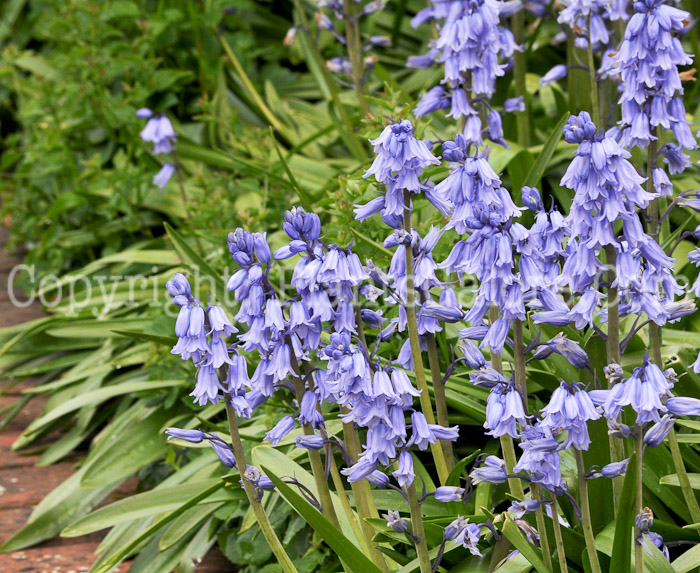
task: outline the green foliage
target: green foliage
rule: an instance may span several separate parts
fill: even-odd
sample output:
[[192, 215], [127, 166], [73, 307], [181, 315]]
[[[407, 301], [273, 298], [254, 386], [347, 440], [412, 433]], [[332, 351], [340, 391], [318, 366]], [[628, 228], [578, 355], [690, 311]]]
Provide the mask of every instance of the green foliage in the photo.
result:
[[[47, 304], [48, 318], [0, 331], [1, 392], [25, 376], [41, 377], [20, 405], [38, 395], [50, 396], [44, 411], [17, 440], [15, 449], [31, 447], [44, 435], [60, 429], [64, 435], [41, 454], [40, 465], [55, 463], [78, 449], [88, 452], [76, 473], [37, 505], [27, 524], [1, 547], [4, 552], [28, 547], [57, 535], [77, 536], [109, 528], [92, 571], [107, 571], [128, 557], [135, 557], [132, 571], [185, 571], [215, 543], [241, 571], [278, 571], [241, 489], [237, 472], [229, 473], [206, 446], [165, 440], [164, 427], [201, 427], [228, 438], [223, 405], [200, 408], [191, 404], [192, 366], [170, 356], [175, 321], [163, 286], [175, 271], [197, 273], [212, 285], [195, 294], [233, 309], [236, 304], [225, 289], [229, 260], [225, 253], [225, 234], [238, 225], [266, 233], [273, 249], [284, 244], [280, 223], [283, 210], [298, 203], [320, 213], [329, 242], [353, 246], [359, 255], [386, 267], [392, 252], [381, 245], [387, 230], [378, 220], [351, 226], [353, 205], [373, 197], [376, 189], [362, 177], [372, 155], [364, 140], [377, 135], [388, 117], [408, 117], [419, 93], [439, 79], [439, 71], [404, 69], [405, 57], [423, 52], [429, 38], [407, 22], [424, 4], [410, 0], [393, 3], [367, 20], [365, 34], [391, 34], [393, 46], [378, 50], [379, 62], [366, 83], [371, 112], [362, 118], [355, 94], [328, 73], [323, 59], [342, 54], [341, 46], [311, 22], [289, 49], [280, 44], [288, 28], [313, 12], [305, 3], [237, 1], [9, 0], [0, 20], [0, 157], [2, 213], [12, 230], [11, 246], [26, 246], [36, 275], [23, 275], [21, 284]], [[314, 493], [315, 485], [303, 451], [294, 447], [294, 432], [274, 448], [254, 448], [291, 403], [277, 395], [240, 427], [246, 453], [277, 483], [277, 491], [265, 494], [264, 505], [284, 546], [300, 571], [338, 571], [343, 561], [353, 571], [376, 569], [361, 549], [335, 490], [332, 494], [342, 529], [336, 529], [292, 487], [279, 479], [292, 476]], [[526, 45], [533, 145], [526, 148], [515, 145], [515, 120], [506, 116], [504, 127], [511, 149], [493, 148], [490, 161], [518, 202], [521, 185], [538, 185], [545, 200], [566, 209], [571, 195], [558, 184], [573, 147], [560, 139], [566, 117], [588, 103], [579, 70], [573, 70], [568, 93], [557, 84], [541, 87], [537, 80], [561, 54], [548, 44], [560, 28], [550, 20], [533, 29]], [[478, 453], [496, 453], [498, 444], [482, 436], [487, 390], [471, 385], [464, 370], [455, 372], [445, 389], [451, 420], [464, 428], [448, 483], [458, 486]], [[682, 527], [690, 521], [667, 446], [646, 453], [643, 484], [657, 519], [654, 528], [674, 542], [696, 541], [698, 524]], [[450, 541], [444, 548], [443, 569], [453, 571], [486, 571], [507, 541], [522, 552], [498, 569], [505, 572], [545, 570], [542, 551], [527, 540], [511, 517], [495, 521], [503, 538], [478, 557]], [[423, 506], [432, 558], [436, 557], [444, 529], [460, 511], [479, 524], [505, 507], [506, 487], [480, 484], [466, 507], [426, 500]], [[593, 503], [593, 520], [599, 553], [610, 557], [611, 570], [631, 568], [633, 491], [626, 481], [622, 512], [613, 522], [613, 506]], [[161, 191], [150, 182], [162, 162], [138, 136], [144, 124], [134, 113], [143, 106], [167, 114], [176, 126], [182, 190], [177, 176]], [[595, 384], [594, 373], [574, 368], [560, 356], [527, 365], [531, 412], [562, 378]], [[700, 317], [690, 316], [664, 330], [663, 353], [672, 369], [685, 374], [700, 344]], [[400, 572], [419, 570], [411, 539], [389, 529], [383, 519], [373, 518], [374, 541]], [[573, 528], [563, 528], [570, 570], [585, 570], [584, 545], [573, 505], [564, 501], [561, 510]], [[693, 488], [700, 489], [699, 425], [690, 421], [679, 435]], [[685, 572], [700, 566], [697, 545], [668, 564], [656, 551], [644, 556], [649, 570]], [[542, 326], [542, 337], [561, 331], [588, 350], [597, 379], [602, 381], [603, 348], [580, 331]], [[415, 122], [418, 135], [438, 141], [453, 136], [453, 122], [438, 115]], [[684, 211], [662, 229], [661, 244], [669, 245], [700, 222], [698, 214]], [[140, 477], [140, 491], [127, 499], [94, 509], [130, 476]], [[394, 490], [373, 490], [376, 508], [409, 511], [406, 501]], [[445, 221], [423, 198], [414, 202], [420, 232]], [[456, 353], [457, 329], [449, 327], [438, 338], [442, 372]], [[689, 239], [678, 246], [676, 269], [692, 283], [698, 272], [686, 259], [693, 245]], [[639, 364], [645, 341], [634, 337], [625, 356], [625, 368]], [[678, 384], [685, 395], [700, 397], [700, 377], [689, 372]], [[685, 190], [698, 186], [696, 167], [674, 182]], [[433, 469], [429, 457], [419, 456], [415, 463], [429, 486]], [[495, 104], [515, 94], [506, 77], [498, 85]], [[588, 465], [605, 463], [606, 449], [593, 447], [586, 459]], [[564, 476], [575, 493], [573, 460], [564, 458]], [[591, 482], [592, 498], [608, 495], [609, 484]], [[273, 280], [291, 277], [290, 264], [277, 265]], [[446, 166], [427, 170], [436, 183], [448, 175]], [[539, 325], [525, 324], [525, 345], [538, 334]], [[391, 340], [384, 358], [398, 355], [401, 341]], [[444, 260], [451, 245], [439, 244], [434, 259]], [[605, 441], [607, 428], [601, 423], [590, 431]], [[0, 427], [18, 413], [16, 408], [3, 412]], [[340, 432], [339, 419], [327, 422], [330, 434]], [[53, 273], [57, 280], [38, 282]]]

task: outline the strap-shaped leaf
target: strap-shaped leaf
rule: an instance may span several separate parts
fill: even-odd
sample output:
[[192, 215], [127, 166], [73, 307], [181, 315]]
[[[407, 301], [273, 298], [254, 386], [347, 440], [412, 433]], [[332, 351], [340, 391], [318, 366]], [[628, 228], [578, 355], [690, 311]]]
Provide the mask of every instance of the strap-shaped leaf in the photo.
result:
[[553, 155], [560, 141], [563, 134], [563, 129], [569, 117], [568, 111], [562, 117], [551, 132], [542, 150], [538, 156], [534, 164], [526, 177], [523, 186], [538, 187]]
[[518, 527], [510, 517], [506, 516], [502, 532], [513, 545], [515, 548], [519, 550], [538, 572], [543, 573], [549, 573], [550, 571], [545, 565], [542, 559], [541, 551], [530, 543], [525, 537]]
[[610, 571], [631, 571], [631, 550], [634, 524], [635, 502], [637, 473], [636, 453], [633, 453], [630, 458], [624, 481], [624, 485], [620, 499], [616, 522], [610, 567]]
[[273, 482], [280, 493], [286, 500], [312, 528], [316, 531], [347, 566], [352, 571], [367, 573], [381, 573], [381, 570], [317, 510], [269, 469], [263, 466], [262, 470]]

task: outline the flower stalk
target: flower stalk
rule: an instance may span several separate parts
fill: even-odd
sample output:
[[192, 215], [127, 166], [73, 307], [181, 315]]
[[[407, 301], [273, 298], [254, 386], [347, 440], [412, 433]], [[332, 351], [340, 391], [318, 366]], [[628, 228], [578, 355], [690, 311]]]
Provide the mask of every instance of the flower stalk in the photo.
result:
[[[609, 286], [607, 299], [608, 321], [608, 330], [606, 342], [607, 360], [608, 364], [620, 364], [621, 360], [619, 313], [619, 296], [618, 289], [612, 285], [616, 278], [616, 253], [614, 245], [605, 245], [605, 252]], [[612, 462], [620, 462], [625, 458], [624, 451], [624, 445], [621, 440], [609, 434], [609, 443]], [[613, 489], [614, 509], [616, 516], [618, 511], [619, 501], [622, 493], [623, 477], [617, 477], [612, 480]], [[608, 380], [608, 389], [612, 388], [612, 380]]]
[[[416, 318], [414, 278], [413, 254], [410, 244], [405, 247], [406, 287], [406, 303], [407, 325], [416, 381], [420, 392], [420, 401], [423, 414], [429, 424], [435, 424], [435, 417], [425, 374]], [[441, 484], [445, 485], [449, 472], [441, 444], [437, 441], [430, 446]], [[410, 192], [404, 189], [404, 226], [407, 233], [411, 233], [411, 212], [408, 206], [410, 202]]]
[[568, 567], [566, 559], [566, 552], [561, 530], [561, 525], [559, 521], [559, 517], [557, 496], [553, 494], [550, 494], [550, 498], [552, 502], [551, 506], [553, 529], [557, 551], [557, 555], [559, 562], [561, 573], [568, 573]]
[[[426, 333], [426, 339], [429, 362], [436, 406], [437, 418], [439, 424], [445, 427], [449, 427], [449, 422], [445, 386], [442, 379], [439, 362], [438, 351], [435, 337], [433, 333]], [[455, 465], [455, 458], [452, 443], [443, 439], [441, 443], [448, 470], [451, 472]]]
[[279, 564], [285, 573], [297, 573], [297, 570], [278, 538], [261, 503], [257, 498], [253, 486], [243, 476], [244, 470], [240, 469], [248, 467], [239, 432], [236, 414], [231, 404], [230, 395], [225, 394], [225, 405], [231, 437], [232, 446], [234, 457], [242, 479], [244, 489], [259, 526]]
[[421, 573], [432, 573], [432, 568], [425, 533], [421, 506], [419, 502], [414, 482], [407, 487], [407, 491], [411, 517], [412, 533], [414, 537], [419, 564]]
[[591, 520], [587, 481], [586, 478], [586, 472], [582, 450], [574, 449], [576, 458], [579, 490], [579, 503], [581, 511], [583, 532], [592, 573], [601, 573], [601, 569], [595, 545], [595, 540]]

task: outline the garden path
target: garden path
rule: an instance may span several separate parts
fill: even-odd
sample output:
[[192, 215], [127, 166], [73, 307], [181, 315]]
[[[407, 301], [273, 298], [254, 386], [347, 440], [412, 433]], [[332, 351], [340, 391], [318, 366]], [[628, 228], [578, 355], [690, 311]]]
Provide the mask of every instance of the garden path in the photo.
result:
[[[48, 467], [40, 468], [35, 466], [40, 452], [14, 452], [10, 448], [26, 426], [41, 413], [46, 399], [42, 397], [36, 397], [30, 401], [8, 426], [0, 431], [0, 544], [25, 524], [35, 505], [47, 494], [73, 473], [76, 460], [69, 458]], [[76, 573], [87, 572], [94, 559], [94, 552], [106, 531], [78, 538], [59, 538], [50, 540], [30, 548], [6, 554], [0, 554], [0, 573]], [[10, 326], [41, 317], [43, 313], [38, 305], [22, 308], [14, 307], [8, 295], [8, 278], [13, 267], [22, 262], [21, 256], [3, 252], [1, 248], [7, 240], [7, 231], [0, 227], [0, 327]], [[197, 573], [221, 573], [234, 570], [233, 566], [215, 547], [197, 569]], [[0, 409], [20, 398], [23, 389], [33, 386], [36, 380], [27, 379], [15, 386], [5, 395], [0, 396]], [[116, 491], [106, 502], [114, 501], [135, 491], [136, 480], [129, 480]], [[47, 435], [35, 448], [48, 445], [60, 435]], [[128, 571], [129, 563], [121, 565], [121, 572]]]

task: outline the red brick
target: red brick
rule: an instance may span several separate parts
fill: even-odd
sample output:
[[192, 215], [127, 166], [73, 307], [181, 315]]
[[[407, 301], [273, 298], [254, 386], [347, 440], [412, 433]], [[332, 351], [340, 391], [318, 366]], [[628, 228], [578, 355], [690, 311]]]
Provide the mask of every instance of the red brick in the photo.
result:
[[10, 508], [29, 507], [37, 504], [49, 493], [72, 474], [75, 470], [73, 464], [62, 463], [44, 468], [26, 467], [8, 468], [0, 469], [0, 508], [5, 509]]
[[[13, 427], [24, 428], [41, 415], [47, 398], [43, 396], [35, 396], [17, 413], [10, 424], [5, 428], [9, 429]], [[6, 407], [13, 407], [22, 397], [15, 394], [16, 387], [7, 395], [0, 396], [0, 410]], [[0, 420], [4, 420], [5, 414], [0, 415]]]

